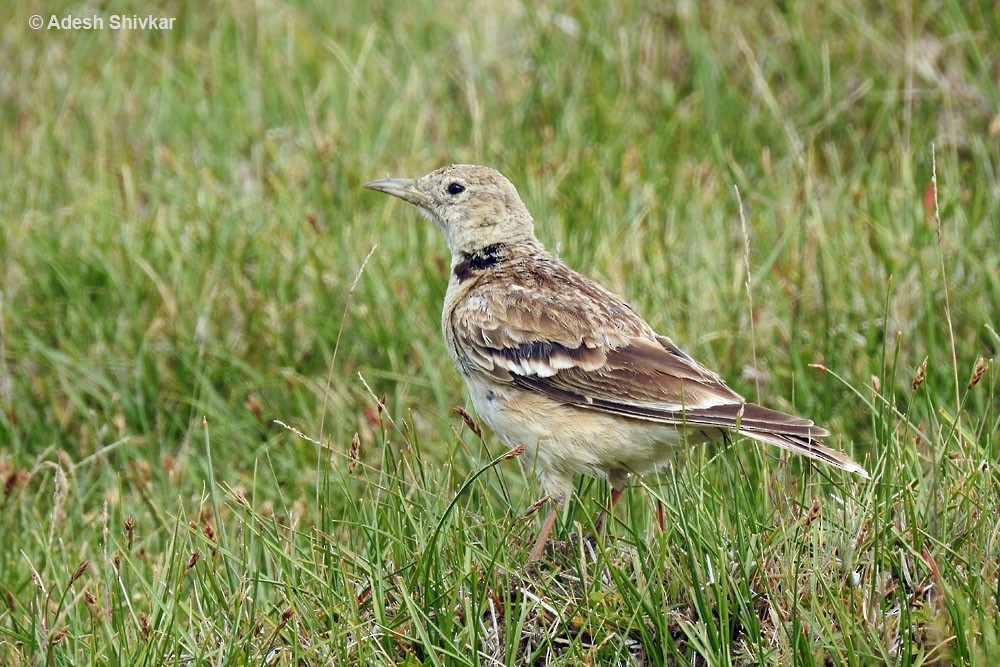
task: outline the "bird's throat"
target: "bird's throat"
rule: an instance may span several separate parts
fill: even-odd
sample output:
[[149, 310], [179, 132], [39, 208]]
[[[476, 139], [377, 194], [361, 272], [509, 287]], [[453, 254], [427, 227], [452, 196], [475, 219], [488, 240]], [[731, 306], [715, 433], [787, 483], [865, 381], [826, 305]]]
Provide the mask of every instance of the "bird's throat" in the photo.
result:
[[501, 243], [495, 243], [484, 247], [474, 252], [468, 253], [464, 252], [460, 254], [459, 260], [454, 266], [452, 270], [453, 275], [460, 281], [464, 281], [481, 272], [498, 264], [506, 259], [509, 255], [508, 247]]

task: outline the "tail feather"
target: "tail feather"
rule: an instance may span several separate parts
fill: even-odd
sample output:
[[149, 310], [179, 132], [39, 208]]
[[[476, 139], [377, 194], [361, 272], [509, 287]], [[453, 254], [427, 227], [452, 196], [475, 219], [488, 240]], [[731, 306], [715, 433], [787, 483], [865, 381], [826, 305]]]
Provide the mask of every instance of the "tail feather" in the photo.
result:
[[805, 456], [828, 464], [840, 469], [857, 474], [866, 479], [870, 478], [869, 473], [861, 466], [843, 453], [822, 445], [818, 439], [780, 433], [753, 430], [745, 431], [741, 428], [739, 432], [751, 438], [767, 444], [771, 444], [791, 452]]
[[819, 439], [830, 435], [829, 431], [816, 425], [810, 420], [749, 403], [717, 406], [705, 410], [685, 413], [686, 422], [706, 423], [735, 429], [741, 434], [764, 443], [770, 444], [856, 474], [868, 479], [870, 475], [865, 469], [845, 454], [825, 446]]
[[[579, 404], [583, 408], [594, 409], [639, 419], [685, 426], [706, 426], [721, 431], [734, 431], [761, 442], [770, 444], [856, 474], [868, 479], [870, 475], [865, 469], [846, 455], [823, 445], [819, 439], [831, 435], [829, 431], [808, 419], [769, 409], [756, 404], [734, 402], [697, 409], [688, 409], [680, 411], [662, 410], [641, 405], [603, 401], [593, 399]], [[528, 384], [533, 388], [539, 388], [533, 384]]]

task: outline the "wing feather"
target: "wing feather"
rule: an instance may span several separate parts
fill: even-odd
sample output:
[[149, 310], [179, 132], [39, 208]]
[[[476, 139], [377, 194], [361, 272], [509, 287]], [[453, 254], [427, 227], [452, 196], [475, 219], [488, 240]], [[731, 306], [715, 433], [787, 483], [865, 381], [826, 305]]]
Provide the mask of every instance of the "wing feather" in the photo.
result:
[[[743, 399], [724, 384], [720, 377], [694, 360], [665, 336], [658, 336], [636, 312], [615, 295], [553, 260], [512, 267], [496, 266], [492, 279], [475, 285], [451, 310], [450, 337], [458, 351], [457, 357], [500, 380], [531, 388], [564, 402], [660, 421], [677, 421], [677, 414], [727, 405], [743, 406]], [[567, 299], [567, 294], [578, 294], [579, 298]]]

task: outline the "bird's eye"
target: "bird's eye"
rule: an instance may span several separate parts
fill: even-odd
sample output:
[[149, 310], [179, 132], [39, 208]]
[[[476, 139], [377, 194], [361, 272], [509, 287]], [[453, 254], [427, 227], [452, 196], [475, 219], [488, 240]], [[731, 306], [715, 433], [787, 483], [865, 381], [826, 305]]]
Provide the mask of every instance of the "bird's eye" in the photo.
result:
[[446, 187], [447, 192], [451, 195], [457, 195], [465, 191], [465, 187], [460, 184], [456, 182], [452, 182]]

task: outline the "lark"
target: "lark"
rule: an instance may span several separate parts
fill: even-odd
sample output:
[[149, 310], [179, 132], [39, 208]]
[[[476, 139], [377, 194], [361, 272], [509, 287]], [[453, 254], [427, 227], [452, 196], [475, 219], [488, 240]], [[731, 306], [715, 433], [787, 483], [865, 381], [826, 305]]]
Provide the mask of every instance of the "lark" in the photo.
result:
[[574, 271], [550, 254], [535, 237], [533, 218], [510, 181], [491, 167], [452, 164], [415, 179], [392, 178], [368, 182], [364, 187], [401, 198], [414, 205], [442, 231], [451, 253], [450, 279], [444, 301], [442, 323], [448, 351], [461, 372], [478, 415], [507, 446], [526, 446], [525, 461], [537, 466], [540, 484], [553, 502], [528, 559], [539, 560], [559, 509], [572, 491], [574, 474], [588, 475], [609, 481], [612, 506], [624, 489], [629, 473], [648, 473], [681, 448], [738, 434], [794, 452], [867, 478], [867, 472], [847, 456], [820, 443], [829, 432], [812, 421], [751, 403], [729, 388], [719, 375], [702, 365], [665, 336], [659, 334], [619, 296]]

